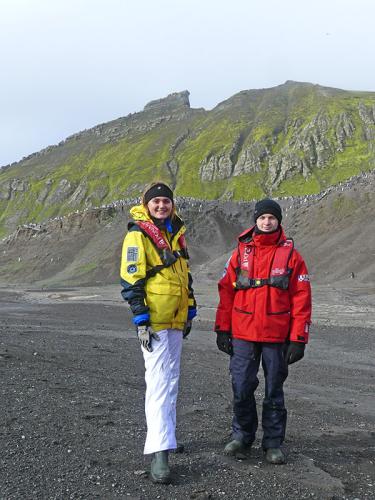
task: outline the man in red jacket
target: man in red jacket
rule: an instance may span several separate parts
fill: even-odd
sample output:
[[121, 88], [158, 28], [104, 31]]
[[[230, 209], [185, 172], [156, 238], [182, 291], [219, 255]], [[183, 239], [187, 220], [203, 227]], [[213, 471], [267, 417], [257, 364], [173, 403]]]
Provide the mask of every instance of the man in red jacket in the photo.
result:
[[243, 232], [238, 239], [238, 244], [226, 266], [224, 274], [218, 285], [220, 301], [217, 309], [215, 328], [218, 348], [231, 356], [230, 369], [232, 379], [233, 403], [232, 439], [224, 449], [224, 454], [236, 456], [248, 451], [253, 443], [258, 425], [258, 419], [254, 394], [259, 382], [257, 375], [261, 359], [265, 380], [265, 394], [263, 402], [262, 419], [263, 434], [262, 445], [267, 461], [274, 464], [286, 463], [285, 455], [280, 448], [285, 436], [287, 413], [284, 403], [283, 385], [288, 375], [288, 365], [296, 362], [303, 358], [311, 320], [311, 290], [308, 272], [304, 260], [294, 248], [293, 241], [286, 238], [281, 225], [282, 213], [280, 205], [273, 200], [265, 199], [256, 203], [254, 215], [255, 226]]

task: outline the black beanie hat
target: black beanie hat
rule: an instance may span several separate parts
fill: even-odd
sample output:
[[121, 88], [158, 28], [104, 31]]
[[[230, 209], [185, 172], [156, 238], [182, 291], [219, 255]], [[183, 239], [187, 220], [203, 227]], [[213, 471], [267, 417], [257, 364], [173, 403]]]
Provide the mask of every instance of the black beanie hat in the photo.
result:
[[282, 211], [280, 205], [276, 201], [269, 199], [264, 199], [257, 202], [255, 206], [254, 213], [254, 223], [262, 214], [271, 214], [275, 216], [280, 224], [282, 219]]
[[157, 183], [150, 187], [150, 188], [144, 195], [144, 201], [146, 205], [147, 205], [149, 201], [153, 198], [158, 197], [164, 197], [169, 198], [172, 202], [173, 204], [173, 193], [172, 191], [166, 184], [162, 183]]

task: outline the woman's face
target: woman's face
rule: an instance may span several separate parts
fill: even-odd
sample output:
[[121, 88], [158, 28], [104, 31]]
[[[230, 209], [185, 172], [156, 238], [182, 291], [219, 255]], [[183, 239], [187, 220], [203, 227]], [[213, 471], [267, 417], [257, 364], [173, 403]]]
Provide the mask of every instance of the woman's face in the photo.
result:
[[173, 208], [173, 203], [169, 198], [165, 197], [155, 197], [150, 200], [147, 205], [150, 215], [155, 218], [160, 220], [164, 220], [171, 216]]

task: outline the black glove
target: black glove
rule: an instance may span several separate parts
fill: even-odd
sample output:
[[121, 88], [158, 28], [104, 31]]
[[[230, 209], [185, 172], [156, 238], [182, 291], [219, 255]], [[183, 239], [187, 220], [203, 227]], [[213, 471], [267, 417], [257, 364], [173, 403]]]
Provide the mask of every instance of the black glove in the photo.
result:
[[151, 326], [147, 325], [140, 325], [136, 326], [138, 338], [140, 343], [143, 348], [150, 352], [154, 351], [153, 350], [151, 343], [152, 343], [152, 339], [153, 339], [159, 342], [160, 338], [157, 334], [157, 333], [152, 330]]
[[296, 362], [300, 360], [304, 357], [305, 345], [305, 344], [301, 342], [297, 342], [291, 341], [285, 345], [285, 359], [288, 365]]
[[183, 331], [183, 338], [185, 339], [189, 334], [192, 328], [192, 320], [187, 320], [185, 323]]
[[231, 355], [233, 354], [232, 337], [230, 332], [227, 332], [218, 330], [216, 331], [217, 337], [216, 342], [219, 350], [227, 354]]

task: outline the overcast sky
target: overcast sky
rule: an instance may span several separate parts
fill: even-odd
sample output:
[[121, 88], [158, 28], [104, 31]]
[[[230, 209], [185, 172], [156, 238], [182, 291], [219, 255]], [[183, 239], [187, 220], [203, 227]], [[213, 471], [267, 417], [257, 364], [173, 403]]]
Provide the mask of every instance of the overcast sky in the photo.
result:
[[303, 81], [350, 90], [375, 90], [374, 56], [375, 52], [375, 0], [75, 0], [0, 0], [0, 59], [1, 81], [0, 106], [0, 165], [4, 165], [59, 141], [76, 132], [142, 109], [147, 102], [177, 91], [189, 90], [191, 106], [209, 109], [241, 90], [272, 87], [290, 80]]

